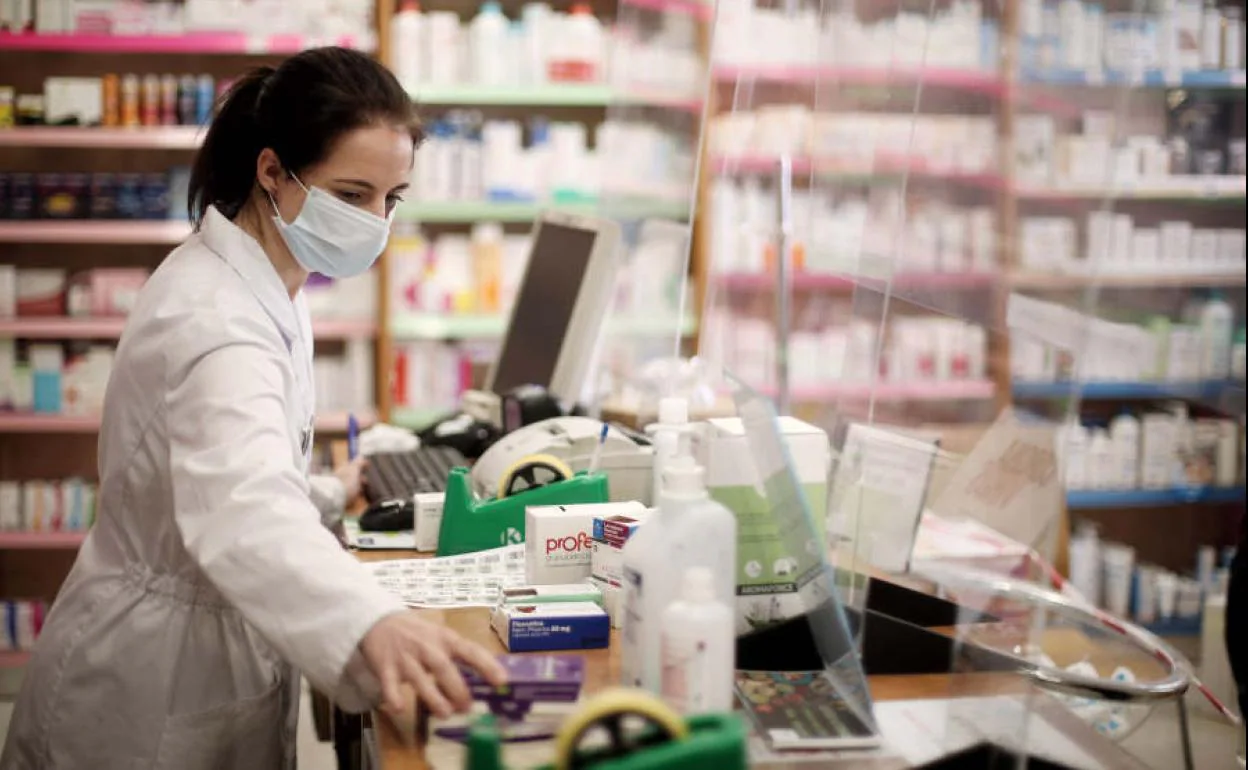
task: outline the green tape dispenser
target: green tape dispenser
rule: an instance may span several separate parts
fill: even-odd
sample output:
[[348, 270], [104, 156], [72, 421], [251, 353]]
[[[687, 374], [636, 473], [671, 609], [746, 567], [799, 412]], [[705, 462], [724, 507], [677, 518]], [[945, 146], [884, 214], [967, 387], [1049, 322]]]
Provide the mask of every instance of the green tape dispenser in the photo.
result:
[[474, 552], [525, 542], [525, 508], [532, 506], [604, 503], [609, 501], [607, 476], [599, 472], [574, 474], [562, 460], [549, 455], [532, 455], [520, 459], [504, 472], [497, 485], [498, 497], [478, 500], [473, 491], [468, 468], [454, 468], [448, 476], [438, 540], [437, 556], [448, 556]]
[[[601, 693], [590, 699], [563, 723], [555, 739], [555, 761], [538, 770], [745, 770], [747, 766], [746, 731], [740, 719], [732, 714], [703, 715], [684, 719], [658, 698], [644, 691], [619, 688]], [[506, 770], [502, 763], [500, 733], [492, 715], [480, 717], [470, 730], [467, 741], [466, 770]], [[593, 748], [582, 747], [586, 737], [605, 735], [607, 742], [595, 742]], [[639, 723], [641, 729], [628, 729]]]

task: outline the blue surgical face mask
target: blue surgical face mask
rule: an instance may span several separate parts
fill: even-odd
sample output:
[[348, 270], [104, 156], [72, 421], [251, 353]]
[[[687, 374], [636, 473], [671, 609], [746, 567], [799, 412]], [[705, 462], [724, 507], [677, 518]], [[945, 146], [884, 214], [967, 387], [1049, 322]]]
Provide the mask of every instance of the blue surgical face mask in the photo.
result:
[[384, 219], [351, 205], [316, 187], [309, 188], [291, 174], [307, 194], [301, 210], [293, 222], [287, 223], [283, 220], [271, 195], [270, 199], [275, 211], [273, 219], [282, 237], [296, 260], [305, 270], [336, 279], [353, 277], [364, 273], [372, 266], [385, 248], [394, 211]]

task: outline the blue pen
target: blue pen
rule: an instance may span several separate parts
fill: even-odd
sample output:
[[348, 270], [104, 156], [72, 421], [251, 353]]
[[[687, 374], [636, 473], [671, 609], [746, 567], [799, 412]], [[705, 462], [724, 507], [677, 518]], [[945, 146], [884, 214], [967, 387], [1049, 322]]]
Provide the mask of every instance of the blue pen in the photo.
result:
[[348, 459], [353, 461], [358, 457], [359, 449], [359, 424], [354, 414], [349, 414], [347, 421], [347, 443]]

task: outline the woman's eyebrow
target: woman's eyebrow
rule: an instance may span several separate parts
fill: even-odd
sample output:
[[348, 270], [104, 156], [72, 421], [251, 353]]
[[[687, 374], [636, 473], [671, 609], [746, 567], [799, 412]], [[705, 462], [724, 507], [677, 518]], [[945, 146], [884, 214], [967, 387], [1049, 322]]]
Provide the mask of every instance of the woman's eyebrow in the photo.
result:
[[365, 189], [366, 190], [371, 191], [376, 189], [374, 185], [366, 180], [349, 178], [336, 178], [331, 181], [342, 184], [354, 185]]
[[411, 186], [409, 182], [404, 182], [391, 189], [391, 194], [401, 192], [408, 190]]

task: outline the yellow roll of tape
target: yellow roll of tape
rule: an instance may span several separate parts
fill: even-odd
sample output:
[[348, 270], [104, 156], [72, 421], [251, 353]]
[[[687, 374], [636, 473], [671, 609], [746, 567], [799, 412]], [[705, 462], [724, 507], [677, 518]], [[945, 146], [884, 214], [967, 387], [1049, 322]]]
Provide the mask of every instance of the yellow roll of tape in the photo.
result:
[[609, 737], [611, 753], [626, 754], [630, 748], [629, 735], [624, 734], [622, 720], [627, 717], [637, 717], [665, 734], [668, 740], [683, 740], [688, 734], [688, 726], [681, 716], [659, 698], [641, 689], [615, 688], [601, 693], [590, 699], [564, 722], [555, 738], [555, 770], [575, 770], [579, 767], [577, 750], [586, 734], [601, 725]]
[[537, 454], [524, 457], [514, 463], [502, 474], [497, 485], [498, 492], [497, 497], [501, 499], [514, 494], [572, 478], [574, 474], [570, 467], [557, 457], [546, 454]]

